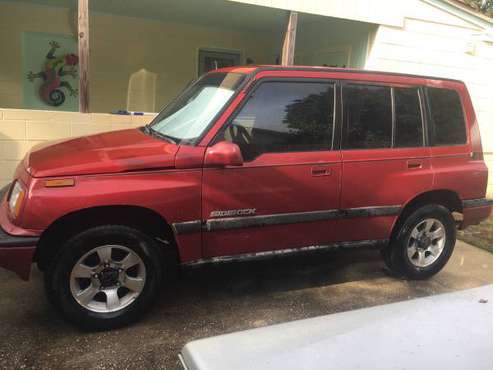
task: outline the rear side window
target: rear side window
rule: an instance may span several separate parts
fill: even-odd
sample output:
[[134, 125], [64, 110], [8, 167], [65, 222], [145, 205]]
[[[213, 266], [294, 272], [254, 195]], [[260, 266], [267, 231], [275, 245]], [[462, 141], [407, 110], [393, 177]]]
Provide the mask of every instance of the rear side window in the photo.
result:
[[407, 148], [423, 146], [424, 142], [423, 135], [423, 128], [419, 94], [417, 88], [393, 88], [394, 93], [395, 115], [394, 147], [399, 148]]
[[391, 93], [391, 87], [353, 84], [344, 86], [343, 90], [344, 112], [344, 121], [343, 144], [343, 149], [359, 149], [390, 148], [392, 141], [392, 116]]
[[325, 82], [264, 82], [255, 91], [232, 122], [226, 127], [219, 140], [225, 140], [236, 143], [240, 147], [244, 160], [251, 160], [264, 153], [275, 152], [312, 151], [331, 150], [332, 146], [335, 98], [333, 83]]
[[431, 126], [432, 142], [434, 146], [456, 145], [466, 143], [466, 135], [465, 122], [461, 103], [459, 95], [455, 90], [436, 88], [427, 88], [427, 93], [430, 110], [431, 120]]

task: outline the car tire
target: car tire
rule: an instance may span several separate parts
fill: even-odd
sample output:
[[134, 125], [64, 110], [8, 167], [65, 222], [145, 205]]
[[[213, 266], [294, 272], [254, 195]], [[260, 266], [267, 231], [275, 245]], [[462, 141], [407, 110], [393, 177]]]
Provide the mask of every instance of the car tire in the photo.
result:
[[163, 257], [158, 244], [154, 240], [138, 230], [126, 226], [108, 225], [91, 228], [71, 238], [64, 243], [58, 256], [45, 273], [45, 283], [50, 302], [70, 321], [83, 329], [96, 330], [106, 330], [123, 326], [139, 319], [151, 305], [158, 294], [162, 283], [163, 273]]
[[421, 280], [429, 278], [437, 273], [445, 266], [452, 254], [456, 243], [456, 226], [451, 212], [444, 206], [433, 204], [419, 208], [406, 217], [398, 227], [388, 246], [381, 251], [382, 256], [386, 265], [394, 274], [415, 280]]

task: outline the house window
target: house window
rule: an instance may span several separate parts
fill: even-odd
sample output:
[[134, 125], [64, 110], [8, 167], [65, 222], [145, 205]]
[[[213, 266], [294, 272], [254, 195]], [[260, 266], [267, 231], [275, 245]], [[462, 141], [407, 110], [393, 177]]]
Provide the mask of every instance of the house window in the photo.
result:
[[209, 71], [220, 68], [240, 65], [240, 53], [233, 51], [219, 51], [215, 50], [199, 49], [199, 55], [198, 72], [199, 76]]

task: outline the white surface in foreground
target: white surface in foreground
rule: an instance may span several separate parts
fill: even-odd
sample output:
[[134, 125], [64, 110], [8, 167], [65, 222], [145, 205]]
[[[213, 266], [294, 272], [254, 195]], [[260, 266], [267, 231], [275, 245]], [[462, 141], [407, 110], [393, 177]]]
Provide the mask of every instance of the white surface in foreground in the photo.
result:
[[[439, 295], [303, 320], [204, 339], [188, 343], [181, 352], [189, 370], [236, 370], [251, 369], [260, 370], [281, 369], [285, 370], [318, 369], [354, 370], [359, 369], [444, 369], [451, 370], [460, 369], [493, 370], [493, 284], [465, 291]], [[478, 303], [486, 299], [489, 303]]]

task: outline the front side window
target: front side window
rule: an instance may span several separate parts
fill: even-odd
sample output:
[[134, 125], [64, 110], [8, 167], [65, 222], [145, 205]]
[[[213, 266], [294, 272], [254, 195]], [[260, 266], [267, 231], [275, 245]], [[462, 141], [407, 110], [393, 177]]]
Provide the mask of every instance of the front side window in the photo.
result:
[[392, 115], [391, 92], [391, 87], [354, 84], [350, 84], [343, 87], [344, 124], [343, 135], [343, 149], [363, 149], [390, 148], [392, 143]]
[[423, 146], [423, 128], [421, 110], [418, 88], [393, 88], [394, 93], [395, 115], [394, 147], [399, 148], [406, 148], [419, 147]]
[[427, 93], [431, 117], [431, 121], [432, 141], [434, 146], [457, 145], [466, 143], [466, 135], [465, 122], [461, 103], [459, 95], [455, 90], [436, 88], [427, 88]]
[[246, 103], [230, 124], [221, 133], [219, 140], [225, 140], [233, 142], [239, 146], [246, 161], [251, 160], [264, 153], [275, 152], [281, 152], [331, 150], [333, 133], [335, 97], [333, 83], [323, 82], [273, 82], [263, 83], [255, 90]]
[[176, 143], [195, 143], [198, 138], [202, 135], [217, 114], [225, 107], [241, 84], [246, 75], [235, 73], [212, 73], [206, 75], [190, 86], [173, 102], [164, 109], [154, 120], [148, 127], [153, 132], [157, 135], [168, 139]]

